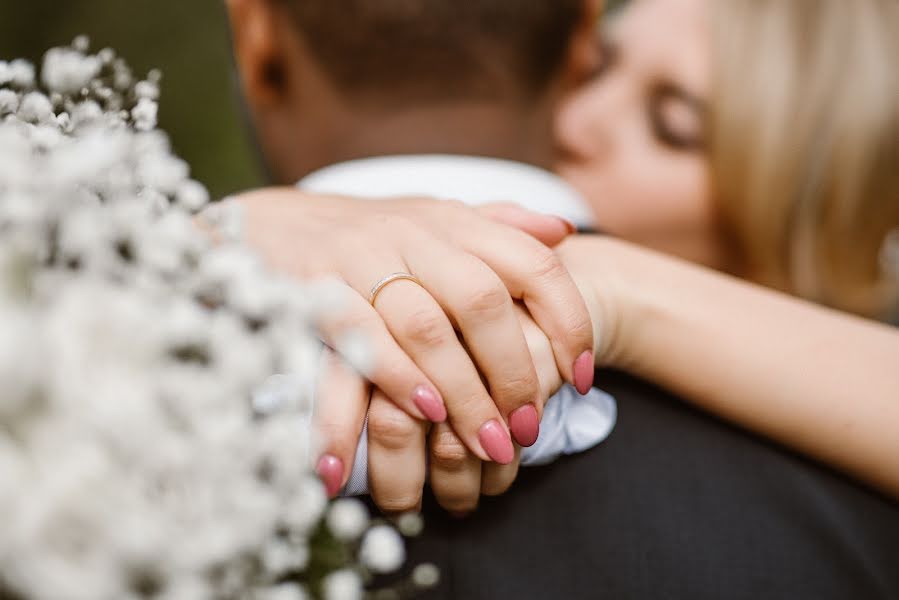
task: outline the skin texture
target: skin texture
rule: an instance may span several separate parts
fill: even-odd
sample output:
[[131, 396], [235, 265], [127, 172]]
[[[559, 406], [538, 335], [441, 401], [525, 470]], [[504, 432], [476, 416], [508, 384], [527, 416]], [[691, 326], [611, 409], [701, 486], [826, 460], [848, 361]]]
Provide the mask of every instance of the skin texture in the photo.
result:
[[[340, 96], [313, 59], [281, 6], [264, 0], [229, 0], [228, 5], [242, 87], [262, 146], [275, 177], [287, 184], [326, 164], [372, 155], [437, 152], [494, 156], [549, 167], [554, 156], [553, 117], [561, 101], [595, 69], [597, 57], [594, 28], [601, 6], [597, 0], [584, 0], [583, 20], [571, 38], [564, 62], [541, 95], [524, 97], [510, 90], [493, 100], [427, 104], [405, 111], [376, 110]], [[453, 414], [487, 414], [475, 395], [456, 397], [465, 386], [440, 384], [440, 374], [451, 370], [447, 361], [417, 364], [445, 400], [452, 427], [434, 427], [427, 446], [432, 452], [431, 480], [436, 490], [448, 490], [443, 505], [458, 512], [473, 509], [480, 493], [500, 493], [513, 481], [518, 451], [512, 453], [498, 432], [508, 427], [519, 443], [530, 443], [537, 437], [532, 427], [546, 397], [538, 396], [539, 378], [523, 378], [508, 369], [490, 368], [490, 363], [509, 365], [509, 359], [487, 351], [487, 346], [531, 350], [523, 344], [530, 326], [521, 325], [515, 344], [480, 343], [476, 334], [482, 327], [468, 327], [467, 349], [486, 380], [504, 419], [461, 430]], [[503, 311], [522, 299], [535, 320], [548, 335], [559, 375], [582, 390], [590, 387], [594, 373], [583, 364], [593, 362], [590, 317], [571, 279], [549, 251], [530, 263], [541, 271], [537, 280], [504, 278], [509, 288]], [[426, 448], [421, 408], [398, 410], [404, 400], [374, 392], [369, 409], [369, 468], [374, 501], [387, 511], [415, 509], [421, 494], [424, 468], [416, 448]], [[329, 413], [321, 427], [331, 434], [321, 472], [331, 491], [345, 481], [356, 438], [368, 397], [355, 403], [364, 409]], [[381, 292], [375, 307], [390, 333], [410, 356], [422, 355], [402, 339], [403, 322], [390, 314], [435, 314], [417, 305], [390, 309], [388, 299], [398, 302], [425, 291], [408, 282], [397, 282]], [[444, 261], [450, 254], [432, 245], [428, 273], [453, 273], [455, 292], [461, 299], [483, 297], [470, 283], [485, 279], [467, 276], [479, 268], [453, 269]], [[295, 212], [290, 218], [257, 195], [245, 200], [248, 214], [276, 213], [268, 222], [279, 227], [288, 239], [296, 239], [297, 227], [315, 217]], [[432, 349], [459, 343], [454, 339], [439, 345], [459, 323], [449, 312], [450, 321], [440, 328], [446, 335], [426, 337]], [[469, 255], [490, 265], [490, 252], [512, 257], [507, 248], [468, 248]], [[395, 262], [382, 260], [382, 266], [369, 265], [371, 283], [384, 274], [401, 270]], [[523, 403], [503, 401], [502, 396], [530, 397], [534, 409], [512, 410]], [[458, 486], [441, 485], [441, 477], [471, 481], [462, 495]], [[345, 368], [334, 377], [344, 378], [345, 389], [358, 389]], [[321, 247], [340, 252], [333, 236], [323, 236]], [[420, 377], [406, 380], [406, 388], [415, 389], [427, 381]], [[487, 305], [476, 309], [483, 318], [497, 312]], [[483, 389], [478, 372], [471, 366], [472, 384]], [[262, 250], [274, 262], [286, 254]], [[402, 236], [384, 235], [373, 241], [402, 240]], [[554, 286], [534, 287], [547, 278], [555, 281]], [[352, 210], [335, 222], [345, 227]], [[519, 389], [528, 381], [529, 394]], [[549, 322], [568, 323], [563, 329]], [[479, 460], [493, 458], [482, 467]], [[409, 466], [397, 471], [397, 463]], [[348, 276], [338, 268], [334, 274]]]
[[626, 371], [663, 386], [701, 408], [845, 472], [895, 498], [899, 498], [899, 403], [899, 371], [894, 367], [899, 356], [899, 335], [895, 328], [830, 309], [616, 239], [594, 236], [573, 236], [556, 249], [581, 286], [597, 330], [596, 361]]
[[570, 97], [557, 116], [556, 131], [563, 158], [557, 164], [558, 171], [588, 199], [604, 231], [635, 242], [717, 268], [727, 267], [727, 251], [717, 227], [707, 162], [703, 146], [703, 118], [710, 92], [710, 39], [707, 0], [635, 0], [620, 15], [610, 18], [602, 33], [604, 56], [597, 78]]

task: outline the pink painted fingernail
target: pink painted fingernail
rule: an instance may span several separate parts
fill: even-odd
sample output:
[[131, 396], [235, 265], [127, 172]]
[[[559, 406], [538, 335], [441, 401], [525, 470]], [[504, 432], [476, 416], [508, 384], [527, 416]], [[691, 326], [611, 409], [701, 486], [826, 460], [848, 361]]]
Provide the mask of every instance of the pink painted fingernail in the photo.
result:
[[533, 403], [519, 408], [511, 413], [509, 417], [509, 426], [513, 437], [518, 444], [524, 447], [532, 446], [536, 442], [539, 435], [539, 420], [537, 411]]
[[316, 472], [324, 484], [328, 498], [334, 498], [340, 492], [344, 469], [342, 460], [332, 455], [324, 455], [319, 460], [316, 468]]
[[504, 429], [497, 420], [493, 419], [483, 424], [478, 433], [478, 437], [481, 445], [492, 460], [500, 464], [508, 464], [512, 462], [514, 458], [514, 448], [510, 438]]
[[586, 351], [578, 357], [573, 366], [574, 380], [575, 386], [578, 392], [583, 395], [587, 393], [592, 388], [594, 379], [594, 356], [592, 351]]
[[426, 418], [435, 423], [443, 423], [447, 418], [447, 413], [445, 405], [437, 392], [429, 386], [423, 385], [416, 387], [413, 393], [413, 402], [416, 406]]

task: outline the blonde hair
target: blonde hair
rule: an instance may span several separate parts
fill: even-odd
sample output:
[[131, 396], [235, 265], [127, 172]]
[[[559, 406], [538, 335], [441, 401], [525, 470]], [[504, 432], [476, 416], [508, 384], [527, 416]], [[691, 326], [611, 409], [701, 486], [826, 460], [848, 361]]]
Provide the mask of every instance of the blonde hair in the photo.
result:
[[732, 235], [743, 269], [761, 282], [834, 307], [881, 318], [896, 300], [896, 273], [886, 272], [879, 259], [885, 239], [899, 227], [899, 44], [899, 2], [895, 0], [710, 0], [714, 16], [715, 89], [710, 118], [710, 154], [715, 191], [725, 229]]

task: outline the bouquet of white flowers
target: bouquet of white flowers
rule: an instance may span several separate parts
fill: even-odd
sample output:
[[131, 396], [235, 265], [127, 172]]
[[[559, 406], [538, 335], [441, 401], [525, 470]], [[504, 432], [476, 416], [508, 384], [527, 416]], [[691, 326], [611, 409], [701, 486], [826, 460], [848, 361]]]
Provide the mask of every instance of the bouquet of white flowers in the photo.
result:
[[[359, 598], [366, 573], [395, 570], [404, 561], [403, 542], [391, 527], [372, 524], [363, 506], [346, 499], [329, 508], [322, 486], [310, 469], [308, 424], [321, 348], [313, 327], [322, 310], [335, 304], [335, 291], [323, 285], [300, 285], [271, 275], [233, 236], [240, 215], [219, 211], [220, 239], [214, 243], [194, 227], [191, 216], [209, 202], [204, 186], [189, 179], [188, 165], [171, 154], [166, 136], [156, 129], [159, 74], [138, 81], [111, 49], [89, 54], [85, 38], [46, 53], [39, 81], [33, 66], [24, 61], [0, 62], [0, 506], [0, 598], [83, 600], [245, 598]], [[417, 571], [420, 584], [435, 580], [432, 566]]]

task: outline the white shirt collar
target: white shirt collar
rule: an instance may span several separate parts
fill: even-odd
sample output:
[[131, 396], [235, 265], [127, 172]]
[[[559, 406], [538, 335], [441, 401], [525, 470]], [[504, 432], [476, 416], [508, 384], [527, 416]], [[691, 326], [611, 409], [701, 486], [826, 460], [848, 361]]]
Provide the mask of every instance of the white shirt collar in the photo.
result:
[[580, 227], [591, 226], [593, 219], [589, 207], [581, 195], [558, 176], [539, 168], [522, 163], [486, 157], [432, 154], [373, 157], [335, 164], [316, 171], [301, 180], [297, 185], [306, 191], [325, 194], [338, 194], [369, 198], [381, 198], [388, 196], [422, 195], [443, 199], [456, 199], [474, 205], [495, 202], [514, 202], [528, 209], [565, 218]]

